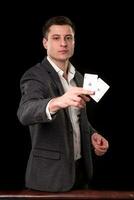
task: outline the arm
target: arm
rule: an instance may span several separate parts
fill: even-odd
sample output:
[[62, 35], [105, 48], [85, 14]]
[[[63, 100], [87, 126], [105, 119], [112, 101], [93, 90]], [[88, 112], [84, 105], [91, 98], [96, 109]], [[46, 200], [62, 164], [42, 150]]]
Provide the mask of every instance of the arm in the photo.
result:
[[109, 143], [107, 139], [106, 141], [106, 138], [105, 138], [95, 130], [89, 122], [88, 119], [86, 112], [86, 108], [85, 110], [84, 108], [85, 112], [83, 116], [84, 123], [86, 121], [87, 121], [88, 127], [87, 129], [89, 134], [90, 134], [91, 139], [91, 143], [95, 153], [97, 156], [101, 156], [105, 154], [107, 151], [109, 147]]
[[20, 121], [23, 125], [28, 125], [38, 123], [47, 122], [49, 121], [46, 115], [45, 109], [46, 111], [46, 106], [50, 100], [51, 98], [48, 94], [48, 90], [41, 82], [34, 78], [28, 77], [28, 76], [26, 77], [21, 79], [20, 85], [21, 87], [21, 92], [22, 96], [21, 99], [17, 113], [18, 117]]
[[[21, 92], [22, 96], [18, 111], [17, 113], [18, 117], [22, 124], [27, 125], [38, 123], [41, 123], [50, 122], [46, 113], [46, 111], [48, 109], [50, 113], [54, 113], [61, 109], [62, 109], [66, 108], [70, 106], [74, 106], [79, 108], [83, 108], [85, 106], [86, 102], [90, 100], [91, 99], [85, 95], [89, 95], [94, 93], [93, 92], [87, 91], [80, 87], [73, 87], [68, 91], [66, 93], [59, 97], [52, 97], [51, 93], [52, 87], [51, 89], [46, 85], [42, 84], [39, 80], [35, 78], [31, 78], [31, 74], [30, 73], [30, 78], [26, 76], [25, 78], [22, 78], [21, 83]], [[49, 101], [49, 107], [46, 109]]]

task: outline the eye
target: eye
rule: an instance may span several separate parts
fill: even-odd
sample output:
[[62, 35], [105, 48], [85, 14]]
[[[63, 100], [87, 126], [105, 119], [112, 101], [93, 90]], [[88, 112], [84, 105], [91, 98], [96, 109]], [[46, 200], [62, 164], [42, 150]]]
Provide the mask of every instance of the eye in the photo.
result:
[[72, 36], [66, 36], [66, 40], [72, 40], [73, 39]]
[[59, 38], [60, 37], [56, 36], [51, 39], [55, 40], [59, 40]]

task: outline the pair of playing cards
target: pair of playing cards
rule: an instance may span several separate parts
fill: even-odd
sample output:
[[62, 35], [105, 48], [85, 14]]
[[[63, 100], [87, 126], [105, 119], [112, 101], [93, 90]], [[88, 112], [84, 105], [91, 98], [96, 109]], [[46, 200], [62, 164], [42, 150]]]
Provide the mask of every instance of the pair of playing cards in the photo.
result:
[[107, 91], [110, 87], [109, 85], [100, 78], [99, 79], [97, 74], [90, 74], [86, 73], [84, 76], [83, 88], [91, 91], [94, 91], [95, 93], [94, 95], [90, 95], [96, 102], [100, 102], [99, 101], [102, 97]]

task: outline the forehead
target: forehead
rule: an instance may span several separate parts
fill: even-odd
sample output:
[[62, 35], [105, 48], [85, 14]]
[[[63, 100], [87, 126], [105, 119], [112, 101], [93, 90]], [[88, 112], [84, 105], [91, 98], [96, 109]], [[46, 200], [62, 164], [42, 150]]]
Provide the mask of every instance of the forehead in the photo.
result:
[[69, 35], [67, 34], [71, 35], [70, 34], [73, 35], [74, 35], [74, 33], [72, 27], [68, 25], [52, 25], [49, 29], [49, 35], [55, 35], [53, 34], [64, 35]]

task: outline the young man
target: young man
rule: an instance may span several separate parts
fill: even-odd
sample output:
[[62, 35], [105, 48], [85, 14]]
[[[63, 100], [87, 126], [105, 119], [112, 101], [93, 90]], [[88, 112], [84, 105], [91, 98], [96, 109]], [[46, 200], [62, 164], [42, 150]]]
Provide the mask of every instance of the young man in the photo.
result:
[[90, 95], [95, 93], [82, 88], [83, 82], [83, 77], [74, 67], [70, 62], [69, 59], [73, 56], [75, 43], [75, 30], [74, 25], [71, 20], [64, 16], [58, 16], [49, 19], [43, 27], [43, 45], [47, 52], [47, 55], [42, 62], [34, 66], [25, 72], [20, 81], [22, 96], [17, 114], [20, 121], [23, 125], [28, 125], [30, 130], [32, 145], [26, 173], [26, 187], [37, 190], [54, 192], [61, 191], [68, 191], [74, 188], [86, 188], [90, 183], [93, 171], [92, 166], [92, 157], [91, 152], [93, 148], [97, 156], [104, 155], [108, 148], [108, 141], [93, 129], [91, 125], [88, 121], [85, 107], [86, 103], [90, 101]]

